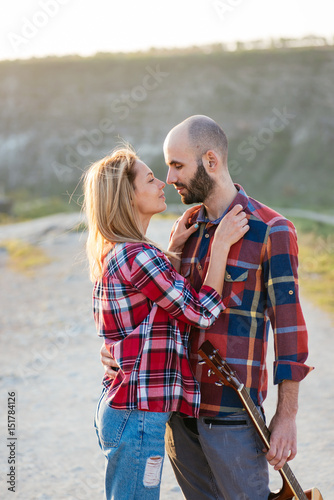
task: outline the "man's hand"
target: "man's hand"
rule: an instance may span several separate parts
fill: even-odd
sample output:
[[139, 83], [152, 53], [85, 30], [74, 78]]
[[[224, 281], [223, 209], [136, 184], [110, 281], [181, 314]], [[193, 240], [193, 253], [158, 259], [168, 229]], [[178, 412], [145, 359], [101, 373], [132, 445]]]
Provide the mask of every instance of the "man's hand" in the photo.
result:
[[271, 433], [270, 442], [270, 447], [269, 451], [265, 449], [262, 451], [267, 452], [266, 457], [269, 463], [273, 466], [275, 470], [279, 470], [288, 461], [292, 460], [297, 455], [297, 438], [296, 417], [298, 406], [298, 398], [299, 382], [286, 380], [279, 384], [278, 393], [278, 402], [276, 412], [270, 423], [269, 428]]
[[269, 463], [273, 466], [275, 470], [280, 470], [287, 461], [291, 460], [296, 456], [297, 450], [297, 435], [296, 422], [294, 418], [283, 418], [276, 414], [269, 425], [269, 429], [271, 433], [270, 442], [270, 450], [266, 452], [266, 457]]
[[115, 360], [113, 359], [108, 351], [105, 346], [105, 344], [103, 344], [100, 350], [100, 354], [101, 358], [100, 358], [105, 370], [105, 372], [112, 380], [116, 377], [119, 367]]

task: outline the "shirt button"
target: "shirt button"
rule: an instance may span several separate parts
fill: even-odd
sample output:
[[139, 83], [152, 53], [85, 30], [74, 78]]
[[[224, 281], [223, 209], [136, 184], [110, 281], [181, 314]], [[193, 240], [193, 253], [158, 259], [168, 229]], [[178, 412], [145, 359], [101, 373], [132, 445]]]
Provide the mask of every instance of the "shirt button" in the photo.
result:
[[293, 294], [293, 290], [289, 290], [289, 294], [292, 295]]
[[229, 274], [227, 274], [227, 279], [231, 279], [231, 275]]
[[210, 236], [207, 232], [205, 235], [205, 238], [209, 238]]
[[199, 263], [197, 267], [199, 271], [200, 269], [201, 271], [202, 267]]

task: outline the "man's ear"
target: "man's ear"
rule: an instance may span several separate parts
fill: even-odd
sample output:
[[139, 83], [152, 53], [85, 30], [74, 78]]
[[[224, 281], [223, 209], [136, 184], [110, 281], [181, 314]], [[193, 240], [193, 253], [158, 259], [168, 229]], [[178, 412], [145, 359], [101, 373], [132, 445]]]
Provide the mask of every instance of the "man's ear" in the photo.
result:
[[211, 172], [212, 173], [216, 171], [218, 166], [218, 158], [216, 154], [213, 150], [209, 150], [203, 155], [202, 160], [204, 165], [209, 173]]

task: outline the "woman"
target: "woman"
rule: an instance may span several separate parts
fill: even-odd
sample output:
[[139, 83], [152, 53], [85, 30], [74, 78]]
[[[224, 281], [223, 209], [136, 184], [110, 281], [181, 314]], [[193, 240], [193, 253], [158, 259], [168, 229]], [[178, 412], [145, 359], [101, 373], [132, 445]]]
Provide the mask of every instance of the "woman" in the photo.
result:
[[120, 150], [92, 165], [86, 173], [84, 181], [85, 207], [88, 219], [87, 252], [90, 264], [91, 278], [95, 284], [93, 294], [94, 317], [99, 335], [104, 337], [108, 349], [120, 367], [116, 377], [112, 382], [106, 375], [103, 381], [104, 387], [96, 412], [95, 425], [100, 445], [106, 457], [105, 489], [107, 499], [159, 499], [161, 472], [164, 455], [164, 436], [166, 423], [172, 410], [198, 418], [200, 399], [199, 387], [188, 364], [187, 347], [190, 324], [208, 328], [224, 308], [221, 299], [226, 260], [230, 246], [242, 237], [248, 229], [247, 220], [239, 204], [223, 220], [216, 231], [212, 246], [210, 265], [202, 288], [198, 294], [175, 270], [167, 256], [178, 266], [177, 256], [187, 238], [197, 227], [185, 228], [192, 208], [186, 212], [173, 235], [166, 255], [145, 236], [151, 217], [165, 210], [164, 183], [154, 177], [153, 173], [129, 148]]

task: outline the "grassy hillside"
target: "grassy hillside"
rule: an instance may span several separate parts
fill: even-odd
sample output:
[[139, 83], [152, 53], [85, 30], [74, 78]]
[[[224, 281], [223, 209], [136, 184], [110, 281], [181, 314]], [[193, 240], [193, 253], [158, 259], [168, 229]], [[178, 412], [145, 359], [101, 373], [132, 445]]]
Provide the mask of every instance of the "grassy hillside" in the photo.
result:
[[[75, 187], [85, 167], [111, 150], [121, 138], [129, 140], [160, 178], [165, 178], [166, 169], [161, 151], [165, 135], [172, 126], [192, 114], [207, 114], [220, 123], [227, 134], [230, 146], [229, 163], [234, 180], [242, 184], [251, 195], [274, 206], [297, 206], [330, 211], [333, 207], [334, 133], [334, 51], [332, 47], [304, 49], [249, 51], [229, 53], [220, 50], [210, 53], [179, 53], [123, 55], [98, 55], [93, 58], [72, 57], [0, 63], [0, 102], [2, 118], [0, 125], [0, 192], [10, 193], [22, 201], [27, 199], [53, 196], [66, 200]], [[168, 202], [179, 202], [179, 197], [172, 187], [167, 190]]]

